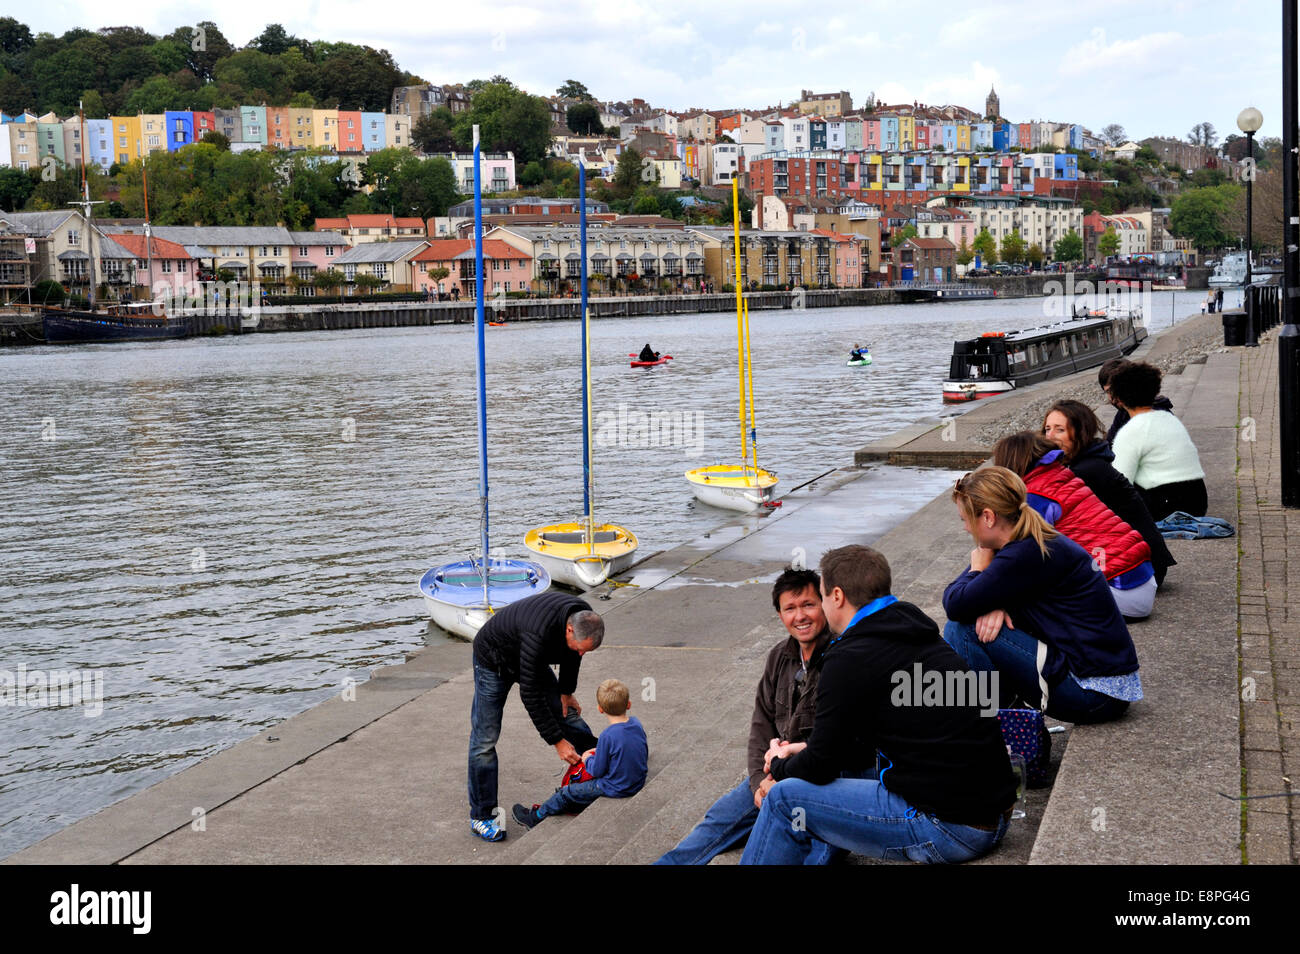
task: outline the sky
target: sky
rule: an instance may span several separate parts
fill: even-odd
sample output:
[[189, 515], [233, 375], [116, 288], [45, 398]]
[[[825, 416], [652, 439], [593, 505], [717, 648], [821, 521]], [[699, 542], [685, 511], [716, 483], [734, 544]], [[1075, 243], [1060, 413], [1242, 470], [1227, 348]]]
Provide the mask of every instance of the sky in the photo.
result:
[[874, 92], [877, 102], [953, 103], [981, 111], [990, 86], [997, 89], [1004, 117], [1016, 121], [1078, 122], [1094, 131], [1118, 122], [1134, 140], [1156, 135], [1184, 138], [1196, 123], [1210, 121], [1221, 138], [1237, 131], [1236, 116], [1253, 104], [1265, 117], [1259, 136], [1281, 136], [1281, 11], [1275, 0], [1077, 0], [1073, 3], [930, 0], [917, 6], [890, 1], [801, 4], [795, 0], [567, 0], [472, 0], [461, 2], [318, 0], [273, 4], [239, 0], [204, 2], [143, 0], [111, 9], [101, 1], [54, 0], [14, 15], [35, 33], [131, 24], [158, 33], [212, 19], [233, 44], [245, 45], [273, 21], [303, 38], [350, 42], [390, 50], [399, 67], [438, 84], [504, 75], [531, 93], [552, 95], [567, 79], [577, 79], [601, 100], [643, 99], [661, 108], [761, 108], [798, 99], [802, 88], [824, 93], [848, 89], [856, 109]]

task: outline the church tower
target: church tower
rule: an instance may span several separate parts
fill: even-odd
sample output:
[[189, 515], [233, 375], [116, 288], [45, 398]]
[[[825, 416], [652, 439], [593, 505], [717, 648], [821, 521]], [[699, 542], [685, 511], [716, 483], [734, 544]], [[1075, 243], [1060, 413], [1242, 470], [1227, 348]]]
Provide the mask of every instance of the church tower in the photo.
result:
[[995, 120], [1000, 118], [1000, 102], [995, 90], [991, 87], [989, 95], [986, 99], [985, 112], [985, 118]]

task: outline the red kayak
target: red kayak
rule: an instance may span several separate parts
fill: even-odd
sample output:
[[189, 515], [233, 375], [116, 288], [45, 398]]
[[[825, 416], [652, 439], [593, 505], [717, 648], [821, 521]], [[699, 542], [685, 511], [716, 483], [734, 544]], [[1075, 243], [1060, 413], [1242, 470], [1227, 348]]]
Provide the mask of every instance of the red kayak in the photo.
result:
[[[631, 367], [650, 367], [665, 364], [669, 361], [673, 360], [673, 356], [669, 355], [665, 355], [654, 361], [649, 361], [633, 360], [629, 363]], [[640, 356], [633, 354], [629, 354], [629, 357], [636, 359]]]

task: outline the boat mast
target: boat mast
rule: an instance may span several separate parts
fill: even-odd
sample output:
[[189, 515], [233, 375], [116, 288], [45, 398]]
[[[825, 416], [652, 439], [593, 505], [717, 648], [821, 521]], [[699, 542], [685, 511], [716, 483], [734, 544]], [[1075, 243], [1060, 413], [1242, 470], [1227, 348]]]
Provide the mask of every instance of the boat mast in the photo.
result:
[[588, 283], [586, 204], [585, 172], [580, 154], [578, 165], [580, 211], [580, 298], [582, 338], [583, 438], [584, 509], [586, 541], [589, 553], [594, 553], [594, 522], [592, 512], [592, 474], [590, 440], [590, 393]]
[[[144, 224], [144, 232], [146, 240], [148, 293], [151, 301], [153, 300], [153, 267], [152, 244], [150, 221], [148, 206], [147, 169], [146, 154], [140, 148], [142, 165], [142, 185], [145, 223]], [[138, 149], [140, 145], [138, 140]]]
[[738, 374], [739, 388], [739, 415], [742, 439], [742, 470], [747, 464], [749, 455], [747, 439], [746, 418], [746, 408], [744, 328], [744, 307], [742, 287], [740, 223], [738, 203], [738, 172], [733, 175], [733, 241], [735, 253], [735, 283], [737, 318]]
[[485, 364], [485, 329], [482, 206], [480, 154], [480, 128], [474, 124], [473, 131], [475, 246], [476, 278], [476, 307], [475, 320], [477, 351], [477, 390], [478, 434], [480, 458], [480, 491], [481, 571], [484, 605], [490, 610], [489, 587], [489, 530]]
[[85, 168], [85, 154], [88, 149], [84, 129], [84, 111], [79, 100], [79, 113], [81, 138], [80, 163], [82, 194], [82, 201], [69, 203], [82, 209], [85, 220], [85, 226], [87, 235], [88, 277], [87, 300], [88, 306], [92, 311], [95, 305], [96, 279], [95, 259], [93, 247], [93, 239], [94, 229], [91, 218], [92, 206], [100, 202], [91, 202]]

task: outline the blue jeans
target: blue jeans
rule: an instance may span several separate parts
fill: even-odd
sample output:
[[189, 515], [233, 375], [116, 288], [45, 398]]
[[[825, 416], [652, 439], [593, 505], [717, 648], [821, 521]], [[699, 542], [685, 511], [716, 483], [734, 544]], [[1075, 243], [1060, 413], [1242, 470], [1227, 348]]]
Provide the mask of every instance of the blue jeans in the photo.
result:
[[[705, 865], [719, 854], [746, 842], [759, 814], [746, 777], [736, 788], [719, 798], [710, 808], [701, 822], [674, 848], [655, 861], [654, 865]], [[826, 865], [841, 852], [829, 845], [814, 839], [807, 865]]]
[[957, 863], [980, 857], [995, 848], [1005, 834], [1007, 823], [1003, 817], [990, 831], [948, 822], [923, 813], [873, 779], [841, 778], [821, 786], [799, 779], [787, 779], [777, 783], [765, 799], [740, 864], [808, 865], [816, 839], [869, 857], [932, 863]]
[[[513, 683], [475, 661], [474, 666], [475, 693], [471, 711], [471, 726], [468, 757], [468, 790], [471, 819], [491, 819], [497, 803], [498, 765], [495, 747], [500, 735], [504, 706]], [[565, 736], [580, 754], [596, 745], [596, 739], [586, 722], [572, 709], [567, 717], [562, 716], [558, 681], [551, 676], [552, 685], [547, 688], [547, 700]]]
[[595, 779], [589, 781], [572, 783], [567, 786], [560, 787], [538, 810], [538, 819], [559, 814], [577, 814], [604, 795]]
[[[1009, 708], [1016, 697], [1035, 707], [1042, 705], [1036, 657], [1039, 641], [1024, 630], [1003, 628], [995, 639], [987, 643], [980, 642], [973, 625], [948, 621], [943, 632], [943, 638], [974, 671], [996, 671], [999, 676], [1000, 708]], [[1062, 721], [1078, 724], [1090, 724], [1110, 721], [1123, 715], [1129, 703], [1080, 686], [1068, 675], [1050, 689], [1046, 714]]]

